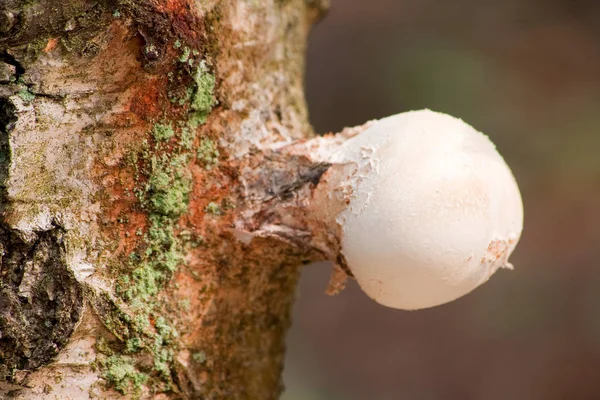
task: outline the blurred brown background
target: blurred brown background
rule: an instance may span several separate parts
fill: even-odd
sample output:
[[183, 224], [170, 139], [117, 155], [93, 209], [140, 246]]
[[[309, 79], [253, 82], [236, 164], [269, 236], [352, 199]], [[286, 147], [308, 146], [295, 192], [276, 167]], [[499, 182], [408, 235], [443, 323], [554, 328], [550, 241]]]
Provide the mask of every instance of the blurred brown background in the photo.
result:
[[330, 268], [312, 265], [304, 270], [286, 359], [284, 400], [411, 400], [600, 399], [600, 0], [334, 0], [329, 15], [313, 29], [308, 49], [307, 91], [312, 123], [318, 132], [332, 131], [411, 109], [430, 108], [460, 117], [491, 137], [511, 167], [521, 187], [525, 205], [525, 231], [512, 260], [516, 271], [500, 271], [484, 286], [452, 304], [416, 312], [403, 312], [380, 307], [361, 293], [354, 282], [336, 298], [323, 295]]

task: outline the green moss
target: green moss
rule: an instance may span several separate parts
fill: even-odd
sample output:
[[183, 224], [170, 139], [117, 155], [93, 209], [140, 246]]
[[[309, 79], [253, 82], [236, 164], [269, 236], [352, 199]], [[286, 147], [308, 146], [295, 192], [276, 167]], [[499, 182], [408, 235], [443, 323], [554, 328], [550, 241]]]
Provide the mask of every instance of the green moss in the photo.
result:
[[[155, 138], [154, 142], [144, 142], [136, 154], [128, 157], [135, 172], [136, 187], [132, 189], [148, 216], [148, 226], [145, 231], [137, 229], [136, 233], [140, 238], [139, 247], [129, 255], [126, 262], [131, 271], [127, 274], [121, 274], [117, 283], [116, 291], [134, 315], [129, 320], [127, 329], [123, 329], [123, 323], [107, 325], [124, 343], [124, 353], [129, 357], [137, 353], [150, 355], [154, 359], [152, 369], [155, 373], [148, 375], [153, 387], [165, 391], [172, 387], [173, 339], [178, 336], [176, 329], [162, 316], [163, 312], [160, 300], [160, 292], [169, 281], [179, 265], [184, 262], [185, 236], [177, 235], [179, 217], [187, 211], [192, 184], [188, 167], [190, 158], [189, 152], [193, 143], [193, 133], [184, 125], [174, 125], [167, 123], [154, 124], [150, 134]], [[115, 370], [110, 363], [104, 366], [106, 376], [112, 376], [111, 383], [118, 390], [129, 385], [127, 378], [119, 379], [120, 375], [129, 376], [130, 368], [124, 374], [123, 368]], [[166, 147], [163, 142], [177, 136], [180, 140], [171, 142]], [[128, 357], [121, 360], [129, 361]]]
[[162, 377], [166, 378], [170, 378], [170, 370], [169, 365], [173, 359], [173, 352], [169, 349], [164, 348], [159, 346], [157, 351], [155, 351], [154, 364], [154, 370], [158, 372]]
[[202, 163], [208, 170], [215, 166], [218, 162], [218, 158], [220, 154], [214, 141], [210, 139], [202, 139], [197, 150], [197, 157], [198, 161]]
[[[173, 89], [169, 94], [169, 100], [181, 106], [188, 104], [189, 116], [178, 124], [162, 121], [153, 125], [149, 133], [153, 140], [144, 140], [137, 151], [128, 158], [128, 163], [134, 169], [135, 187], [129, 188], [139, 201], [140, 208], [146, 212], [148, 224], [144, 229], [137, 229], [135, 233], [139, 240], [139, 245], [124, 261], [128, 273], [120, 272], [116, 287], [120, 300], [111, 302], [115, 309], [103, 319], [106, 326], [119, 339], [120, 344], [112, 346], [115, 350], [100, 362], [102, 374], [111, 386], [123, 393], [141, 388], [145, 384], [154, 391], [167, 391], [172, 389], [174, 384], [172, 380], [177, 331], [165, 316], [173, 310], [166, 310], [161, 298], [161, 292], [169, 282], [178, 267], [184, 263], [186, 247], [202, 245], [203, 237], [179, 231], [179, 218], [187, 212], [192, 185], [189, 163], [194, 157], [208, 169], [217, 165], [220, 155], [216, 143], [210, 139], [201, 140], [197, 151], [192, 153], [196, 135], [194, 128], [205, 122], [216, 101], [214, 93], [216, 80], [205, 62], [195, 63], [200, 53], [182, 45], [181, 41], [174, 41], [173, 47], [181, 50], [179, 62], [197, 65], [192, 75], [193, 83], [180, 91]], [[221, 206], [211, 202], [206, 211], [218, 216], [222, 213]], [[174, 83], [184, 81], [180, 75], [172, 74], [168, 77]], [[183, 310], [191, 306], [189, 301], [177, 303]], [[180, 65], [181, 73], [189, 71], [189, 67]], [[153, 361], [151, 365], [140, 362], [149, 359]], [[126, 302], [127, 308], [119, 305], [120, 301]]]
[[147, 314], [142, 313], [136, 315], [133, 320], [134, 324], [135, 330], [137, 333], [141, 333], [147, 330], [150, 326], [149, 317]]
[[110, 385], [123, 394], [128, 394], [132, 389], [135, 394], [139, 394], [141, 391], [142, 385], [148, 381], [148, 375], [139, 372], [135, 365], [134, 359], [128, 356], [112, 355], [101, 361], [102, 370], [101, 375]]
[[162, 343], [168, 343], [173, 339], [179, 336], [179, 335], [176, 329], [169, 325], [164, 317], [161, 316], [156, 319], [155, 326], [156, 330], [162, 341]]
[[189, 130], [189, 128], [185, 126], [181, 128], [181, 143], [182, 147], [186, 150], [191, 150], [193, 145], [194, 139], [194, 134], [190, 128]]
[[35, 98], [35, 95], [29, 91], [30, 90], [26, 87], [22, 87], [17, 94], [23, 101], [28, 103], [32, 102]]
[[145, 263], [133, 271], [130, 277], [126, 275], [121, 277], [117, 286], [117, 290], [125, 300], [136, 306], [138, 302], [148, 300], [157, 294], [166, 278], [165, 272], [155, 268], [153, 264], [149, 263]]
[[189, 48], [187, 46], [183, 48], [183, 52], [179, 58], [179, 61], [183, 63], [187, 62], [189, 58], [191, 52]]
[[183, 250], [182, 245], [179, 240], [175, 235], [173, 231], [173, 227], [165, 217], [153, 215], [150, 220], [152, 225], [150, 228], [145, 255], [147, 260], [147, 264], [154, 270], [161, 272], [173, 272], [183, 261]]
[[175, 133], [171, 125], [169, 124], [155, 124], [152, 130], [152, 134], [155, 140], [158, 141], [164, 141], [169, 139], [175, 135]]
[[120, 277], [117, 290], [125, 300], [135, 307], [140, 307], [142, 303], [152, 300], [158, 293], [169, 279], [171, 275], [184, 260], [183, 245], [174, 233], [173, 221], [168, 217], [163, 215], [151, 214], [149, 218], [150, 222], [148, 233], [145, 238], [146, 248], [140, 261], [136, 263], [136, 267], [131, 274]]
[[186, 181], [177, 179], [171, 182], [172, 186], [165, 190], [159, 190], [153, 193], [150, 200], [155, 211], [162, 215], [166, 215], [177, 216], [184, 212], [187, 208], [188, 197], [190, 190], [190, 184]]
[[188, 199], [191, 188], [191, 181], [188, 176], [187, 166], [188, 158], [186, 154], [173, 157], [162, 157], [152, 156], [151, 163], [151, 174], [148, 181], [147, 192], [148, 195], [146, 204], [154, 214], [177, 217], [187, 210]]
[[210, 73], [206, 64], [203, 60], [196, 69], [194, 76], [194, 81], [196, 86], [195, 91], [192, 97], [190, 107], [194, 112], [189, 121], [192, 127], [196, 127], [205, 123], [207, 117], [215, 103], [216, 100], [214, 95], [215, 83], [216, 83], [214, 75]]
[[205, 238], [201, 235], [185, 230], [178, 233], [181, 238], [185, 243], [187, 245], [193, 248], [199, 247], [200, 245], [204, 244], [205, 240]]
[[129, 339], [128, 339], [126, 343], [126, 352], [131, 353], [135, 353], [139, 351], [142, 348], [143, 344], [142, 340], [138, 337], [134, 337]]

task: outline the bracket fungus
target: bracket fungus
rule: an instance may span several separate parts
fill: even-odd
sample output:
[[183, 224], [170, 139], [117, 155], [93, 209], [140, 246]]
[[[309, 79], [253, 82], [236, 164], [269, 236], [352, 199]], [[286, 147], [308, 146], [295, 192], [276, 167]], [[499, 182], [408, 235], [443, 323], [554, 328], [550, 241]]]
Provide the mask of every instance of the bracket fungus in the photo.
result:
[[413, 310], [431, 307], [452, 301], [470, 292], [483, 283], [500, 267], [513, 268], [507, 261], [520, 238], [523, 222], [523, 206], [518, 186], [509, 168], [489, 138], [461, 120], [448, 115], [427, 110], [402, 113], [347, 130], [338, 135], [317, 138], [304, 143], [304, 152], [314, 160], [332, 163], [312, 195], [308, 211], [316, 221], [324, 221], [331, 235], [336, 237], [341, 258], [366, 294], [383, 305], [400, 309]]

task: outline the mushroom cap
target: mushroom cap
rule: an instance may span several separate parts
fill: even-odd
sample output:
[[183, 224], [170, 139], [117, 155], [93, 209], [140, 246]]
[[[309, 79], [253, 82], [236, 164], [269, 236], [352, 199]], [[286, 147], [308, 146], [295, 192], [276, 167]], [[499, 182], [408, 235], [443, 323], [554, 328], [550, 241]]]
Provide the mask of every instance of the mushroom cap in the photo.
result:
[[342, 189], [351, 195], [347, 206], [336, 218], [341, 227], [341, 250], [349, 267], [363, 291], [377, 302], [389, 307], [412, 310], [436, 306], [456, 299], [470, 292], [484, 282], [500, 267], [511, 267], [507, 260], [521, 236], [523, 221], [523, 205], [518, 186], [509, 168], [489, 138], [458, 118], [428, 110], [420, 110], [398, 114], [375, 122], [361, 133], [345, 142], [334, 155], [334, 162], [353, 165], [350, 174], [342, 178]]

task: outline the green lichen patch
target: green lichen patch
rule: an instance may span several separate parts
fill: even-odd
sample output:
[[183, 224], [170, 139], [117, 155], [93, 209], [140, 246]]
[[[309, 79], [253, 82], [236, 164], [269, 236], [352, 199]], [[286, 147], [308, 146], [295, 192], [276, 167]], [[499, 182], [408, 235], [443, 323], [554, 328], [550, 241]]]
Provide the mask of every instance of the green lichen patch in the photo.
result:
[[148, 375], [139, 371], [135, 365], [135, 361], [132, 357], [119, 355], [113, 355], [99, 360], [99, 364], [101, 371], [101, 377], [105, 379], [109, 385], [122, 394], [127, 394], [131, 393], [139, 395], [143, 386], [149, 379]]
[[117, 285], [117, 290], [123, 299], [134, 306], [140, 306], [149, 300], [158, 293], [167, 279], [167, 273], [158, 269], [147, 263], [143, 263], [143, 265], [135, 269], [130, 276], [125, 276], [121, 277]]
[[143, 347], [143, 343], [141, 339], [138, 337], [133, 337], [129, 339], [128, 339], [126, 343], [126, 347], [125, 351], [128, 353], [135, 353], [139, 351]]
[[152, 135], [156, 141], [164, 141], [169, 139], [175, 135], [175, 133], [171, 125], [169, 124], [155, 124], [153, 127], [152, 131]]
[[201, 163], [208, 169], [212, 168], [218, 164], [220, 154], [216, 144], [212, 139], [205, 139], [207, 138], [201, 140], [199, 145], [197, 149], [197, 160]]
[[137, 307], [155, 297], [184, 259], [183, 244], [180, 239], [175, 233], [178, 219], [187, 209], [192, 183], [187, 170], [188, 154], [153, 154], [147, 166], [148, 177], [147, 183], [136, 191], [143, 207], [149, 211], [148, 219], [149, 225], [147, 232], [143, 237], [140, 260], [136, 258], [131, 261], [137, 266], [130, 275], [121, 276], [117, 288], [123, 299]]
[[29, 91], [30, 90], [26, 87], [22, 87], [17, 94], [24, 102], [28, 103], [32, 102], [35, 98], [35, 95]]
[[105, 320], [105, 325], [119, 338], [119, 342], [109, 343], [101, 337], [96, 343], [96, 349], [99, 354], [96, 364], [100, 371], [100, 375], [106, 380], [107, 384], [123, 394], [131, 393], [138, 394], [144, 384], [153, 392], [163, 392], [172, 390], [173, 386], [171, 375], [174, 350], [174, 339], [178, 337], [178, 333], [160, 313], [160, 306], [156, 303], [148, 300], [143, 308], [132, 306], [137, 309], [135, 318], [128, 318], [128, 323], [126, 327], [113, 328], [111, 322]]
[[206, 119], [213, 107], [216, 101], [214, 93], [215, 85], [216, 82], [215, 77], [209, 70], [205, 61], [202, 61], [196, 69], [194, 74], [195, 90], [191, 99], [190, 107], [193, 113], [189, 121], [192, 127], [196, 127], [205, 123]]
[[181, 136], [180, 143], [182, 147], [186, 150], [192, 150], [195, 135], [193, 131], [185, 125], [181, 127]]
[[[154, 124], [148, 133], [149, 138], [143, 141], [138, 149], [127, 157], [129, 165], [134, 169], [135, 187], [128, 189], [138, 199], [140, 208], [147, 213], [147, 226], [134, 232], [139, 246], [122, 261], [115, 290], [120, 298], [112, 301], [114, 309], [104, 318], [105, 326], [118, 338], [118, 342], [111, 345], [111, 352], [102, 352], [100, 365], [103, 375], [109, 384], [121, 392], [135, 391], [144, 384], [153, 393], [173, 390], [176, 386], [173, 381], [177, 331], [167, 316], [173, 312], [161, 299], [164, 290], [177, 270], [184, 262], [187, 249], [201, 245], [204, 238], [179, 228], [180, 218], [187, 212], [193, 187], [189, 165], [196, 161], [208, 170], [218, 165], [220, 154], [216, 142], [208, 138], [196, 142], [196, 128], [205, 122], [215, 103], [215, 77], [204, 60], [199, 62], [201, 52], [175, 40], [173, 46], [180, 54], [175, 64], [178, 68], [169, 73], [170, 88], [167, 94], [171, 102], [188, 116], [177, 124], [172, 121], [160, 121]], [[206, 211], [214, 215], [221, 215], [222, 211], [220, 204], [210, 203]], [[189, 308], [189, 302], [180, 302], [175, 308], [182, 309]], [[199, 148], [194, 150], [194, 143], [198, 143]]]
[[170, 86], [167, 92], [168, 99], [173, 104], [186, 108], [189, 113], [187, 122], [191, 128], [195, 128], [206, 123], [207, 118], [216, 103], [215, 91], [216, 79], [207, 61], [203, 56], [207, 52], [202, 52], [190, 44], [178, 39], [173, 42], [172, 46], [177, 52], [177, 57], [174, 62], [173, 69], [167, 73], [168, 79]]
[[[166, 181], [167, 186], [161, 186], [165, 181], [155, 182], [152, 183], [152, 192], [149, 200], [152, 208], [157, 214], [175, 217], [181, 215], [187, 208], [188, 199], [191, 187], [188, 177], [176, 176], [170, 175]], [[166, 176], [161, 176], [157, 179], [164, 179]]]
[[184, 63], [188, 62], [191, 52], [189, 48], [187, 46], [183, 48], [183, 51], [179, 58], [179, 61], [183, 63]]
[[179, 180], [175, 180], [172, 187], [167, 190], [157, 192], [153, 194], [151, 199], [152, 205], [159, 214], [173, 216], [179, 215], [186, 207], [187, 199], [189, 192], [189, 185], [185, 182]]
[[157, 333], [155, 337], [154, 350], [154, 370], [158, 372], [162, 376], [166, 378], [170, 378], [170, 368], [169, 366], [173, 359], [173, 350], [166, 346], [171, 343], [173, 339], [178, 337], [178, 332], [173, 327], [169, 325], [163, 317], [158, 317], [156, 321], [155, 326]]
[[[126, 314], [127, 318], [118, 317], [119, 324], [112, 326], [111, 321], [105, 321], [105, 325], [119, 338], [118, 351], [112, 352], [101, 366], [108, 383], [119, 391], [128, 390], [138, 384], [145, 384], [155, 391], [168, 391], [173, 388], [172, 375], [175, 339], [178, 335], [177, 331], [165, 316], [169, 312], [161, 300], [161, 293], [179, 266], [183, 264], [188, 235], [179, 235], [178, 223], [181, 216], [187, 212], [192, 185], [189, 167], [195, 154], [192, 150], [194, 135], [185, 124], [158, 123], [154, 125], [149, 134], [154, 140], [144, 141], [138, 151], [128, 157], [128, 162], [134, 169], [136, 184], [131, 190], [136, 196], [142, 209], [146, 211], [148, 224], [145, 229], [137, 229], [138, 247], [124, 259], [116, 286], [116, 292], [126, 307], [115, 305], [119, 311], [111, 314]], [[137, 371], [134, 361], [141, 357], [147, 359], [152, 359], [152, 366], [143, 371]], [[136, 373], [142, 373], [148, 378], [142, 381]], [[120, 361], [120, 368], [115, 368], [116, 361]], [[123, 266], [129, 271], [123, 274]]]

